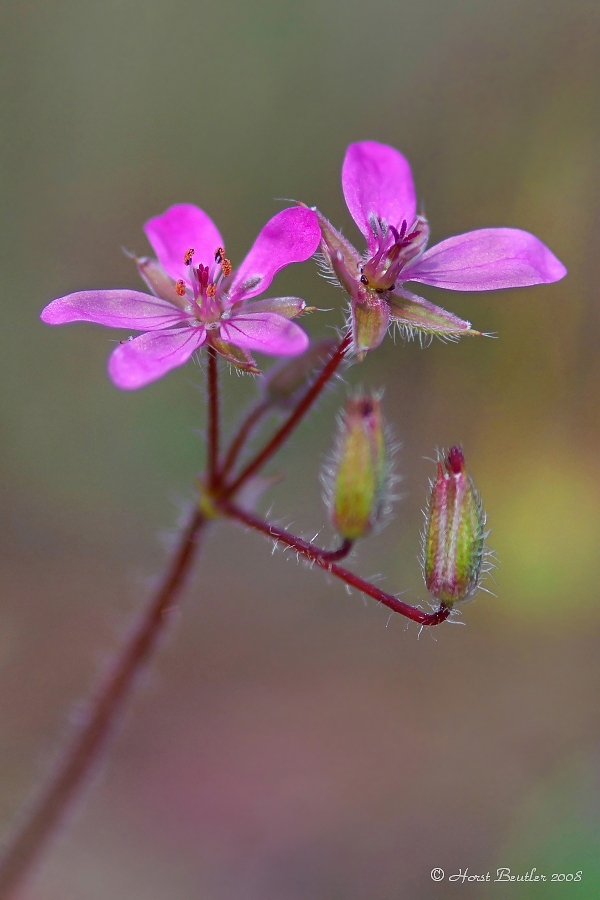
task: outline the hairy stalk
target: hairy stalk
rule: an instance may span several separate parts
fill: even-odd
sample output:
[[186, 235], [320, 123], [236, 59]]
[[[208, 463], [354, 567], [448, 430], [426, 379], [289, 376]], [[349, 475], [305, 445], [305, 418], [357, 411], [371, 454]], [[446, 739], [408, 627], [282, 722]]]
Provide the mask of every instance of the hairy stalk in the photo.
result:
[[218, 371], [217, 354], [213, 347], [209, 345], [208, 350], [208, 480], [211, 487], [215, 486], [219, 479], [218, 467], [219, 447], [219, 406], [218, 383]]
[[452, 609], [442, 604], [438, 610], [429, 614], [404, 602], [385, 592], [351, 572], [339, 566], [313, 545], [291, 534], [283, 529], [262, 520], [226, 501], [222, 501], [219, 505], [223, 512], [230, 517], [265, 535], [270, 539], [280, 542], [291, 548], [319, 567], [331, 573], [356, 589], [370, 596], [390, 609], [424, 626], [435, 626], [447, 619]]
[[[341, 545], [337, 549], [331, 550], [320, 550], [319, 553], [321, 560], [333, 562], [343, 559], [349, 555], [355, 543], [349, 539], [344, 539]], [[313, 546], [311, 542], [310, 546]]]
[[[64, 815], [69, 805], [83, 785], [106, 741], [137, 675], [151, 656], [169, 620], [168, 613], [175, 603], [194, 560], [198, 537], [207, 520], [203, 512], [196, 509], [182, 534], [179, 544], [162, 584], [132, 632], [122, 652], [109, 671], [91, 702], [88, 716], [65, 753], [42, 794], [35, 802], [27, 817], [0, 860], [0, 900], [10, 897], [32, 865]], [[219, 482], [219, 404], [217, 355], [213, 347], [208, 347], [208, 422], [207, 435], [208, 479], [212, 487]]]
[[271, 405], [269, 402], [262, 400], [252, 407], [242, 422], [228, 450], [224, 461], [219, 473], [218, 479], [221, 483], [232, 470], [246, 441], [257, 424], [265, 413], [269, 410]]
[[223, 489], [221, 496], [225, 498], [230, 497], [273, 456], [297, 426], [335, 373], [345, 356], [353, 338], [349, 332], [342, 340], [322, 370], [319, 376], [307, 391], [289, 417], [275, 433], [264, 447], [247, 465], [234, 481]]
[[[122, 652], [106, 675], [90, 704], [88, 716], [79, 729], [41, 795], [36, 801], [0, 860], [0, 900], [9, 900], [13, 895], [64, 817], [69, 805], [77, 796], [106, 742], [137, 676], [152, 655], [169, 619], [167, 614], [176, 602], [194, 559], [200, 533], [208, 521], [203, 512], [196, 509], [183, 532], [177, 549], [162, 584], [133, 630]], [[317, 377], [285, 421], [261, 450], [231, 483], [226, 482], [253, 429], [270, 405], [264, 401], [257, 403], [242, 422], [220, 466], [219, 461], [220, 428], [217, 354], [212, 347], [208, 347], [208, 373], [207, 482], [216, 492], [215, 501], [224, 514], [290, 547], [310, 561], [397, 612], [423, 625], [435, 625], [447, 618], [451, 610], [443, 605], [431, 615], [404, 603], [336, 564], [352, 550], [353, 542], [345, 539], [337, 549], [323, 550], [238, 508], [229, 500], [277, 451], [300, 422], [338, 369], [350, 346], [352, 338], [349, 333], [342, 340]]]
[[194, 559], [200, 533], [206, 521], [202, 513], [195, 510], [181, 537], [178, 547], [161, 586], [148, 605], [132, 632], [123, 650], [101, 684], [90, 704], [89, 713], [39, 798], [35, 802], [26, 819], [9, 844], [0, 863], [0, 900], [7, 900], [18, 887], [61, 822], [69, 805], [83, 785], [113, 728], [117, 718], [137, 676], [150, 657], [169, 622], [168, 612], [174, 606]]

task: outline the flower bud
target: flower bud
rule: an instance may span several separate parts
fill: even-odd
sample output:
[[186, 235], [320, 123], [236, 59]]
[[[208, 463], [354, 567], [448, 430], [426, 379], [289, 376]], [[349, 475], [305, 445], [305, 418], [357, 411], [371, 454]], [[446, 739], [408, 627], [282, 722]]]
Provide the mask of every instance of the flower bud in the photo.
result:
[[349, 540], [355, 540], [365, 536], [382, 518], [385, 512], [388, 469], [386, 461], [386, 443], [378, 396], [357, 395], [348, 399], [344, 412], [340, 420], [334, 463], [328, 473], [327, 496], [332, 524], [341, 536]]
[[448, 606], [471, 597], [479, 586], [484, 549], [485, 531], [485, 517], [478, 494], [466, 470], [462, 449], [455, 446], [437, 464], [437, 475], [432, 487], [427, 514], [423, 549], [425, 582], [430, 593], [438, 600]]
[[306, 351], [299, 356], [283, 361], [267, 372], [262, 381], [263, 391], [266, 400], [275, 405], [284, 407], [293, 404], [299, 391], [308, 386], [324, 366], [332, 355], [337, 345], [335, 340], [327, 338], [312, 343]]

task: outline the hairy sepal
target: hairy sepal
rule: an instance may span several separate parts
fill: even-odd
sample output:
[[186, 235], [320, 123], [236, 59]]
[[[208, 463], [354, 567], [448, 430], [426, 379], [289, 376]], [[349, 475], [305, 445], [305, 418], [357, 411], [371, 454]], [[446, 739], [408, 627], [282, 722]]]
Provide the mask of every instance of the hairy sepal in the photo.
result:
[[219, 354], [229, 363], [242, 372], [256, 375], [260, 374], [260, 370], [257, 366], [255, 361], [248, 351], [229, 342], [223, 341], [220, 337], [209, 335], [209, 342]]

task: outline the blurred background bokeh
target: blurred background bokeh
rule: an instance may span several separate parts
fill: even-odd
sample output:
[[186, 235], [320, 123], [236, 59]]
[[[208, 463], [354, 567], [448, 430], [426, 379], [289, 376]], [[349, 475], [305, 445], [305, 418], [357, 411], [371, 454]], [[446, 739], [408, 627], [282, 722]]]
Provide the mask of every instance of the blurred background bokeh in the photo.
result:
[[[0, 6], [1, 385], [0, 816], [2, 835], [55, 758], [101, 668], [117, 647], [166, 560], [165, 533], [176, 524], [203, 459], [203, 372], [193, 363], [136, 394], [117, 392], [105, 375], [105, 360], [118, 334], [95, 326], [44, 327], [37, 318], [47, 301], [76, 289], [141, 285], [121, 247], [147, 252], [141, 224], [174, 202], [194, 201], [218, 221], [235, 265], [283, 197], [304, 199], [355, 236], [338, 181], [346, 144], [367, 137], [395, 145], [409, 157], [435, 240], [482, 226], [517, 226], [536, 233], [565, 262], [570, 276], [558, 284], [519, 291], [464, 295], [426, 289], [426, 295], [498, 337], [422, 348], [390, 340], [346, 375], [349, 383], [386, 387], [384, 409], [399, 441], [403, 498], [388, 529], [359, 548], [352, 565], [415, 603], [426, 598], [417, 561], [421, 515], [434, 447], [461, 441], [490, 517], [491, 544], [501, 562], [485, 593], [463, 610], [464, 627], [445, 625], [418, 638], [418, 629], [277, 553], [261, 537], [224, 523], [212, 531], [168, 640], [140, 685], [93, 786], [22, 896], [35, 900], [339, 900], [451, 897], [600, 897], [599, 611], [600, 480], [598, 476], [600, 359], [600, 14], [594, 0], [423, 0], [419, 2], [184, 0], [10, 0]], [[340, 385], [270, 468], [286, 475], [262, 504], [306, 534], [326, 522], [318, 479], [344, 388]], [[275, 286], [334, 310], [302, 321], [315, 337], [339, 323], [342, 298], [308, 263], [283, 272]], [[428, 874], [435, 865], [447, 871], [584, 872], [578, 885], [435, 885]], [[230, 428], [257, 384], [225, 373], [225, 400]]]

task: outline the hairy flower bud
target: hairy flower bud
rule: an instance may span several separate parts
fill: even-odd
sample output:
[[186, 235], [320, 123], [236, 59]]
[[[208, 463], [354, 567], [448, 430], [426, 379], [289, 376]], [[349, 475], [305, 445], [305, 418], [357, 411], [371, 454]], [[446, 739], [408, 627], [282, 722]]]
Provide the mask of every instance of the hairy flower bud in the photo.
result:
[[313, 342], [304, 353], [294, 358], [282, 361], [267, 372], [262, 381], [263, 392], [266, 400], [274, 405], [286, 407], [294, 403], [299, 391], [308, 386], [324, 366], [332, 355], [337, 345], [336, 340], [326, 338], [321, 340]]
[[328, 502], [332, 524], [341, 536], [351, 541], [365, 536], [382, 518], [385, 512], [388, 469], [386, 458], [386, 444], [379, 397], [361, 394], [348, 399], [344, 412], [340, 420], [334, 463], [328, 474]]
[[428, 507], [423, 549], [425, 582], [430, 593], [438, 600], [448, 606], [471, 597], [479, 585], [484, 550], [485, 530], [485, 517], [478, 494], [466, 470], [462, 449], [455, 446], [437, 464], [437, 476], [433, 483]]

